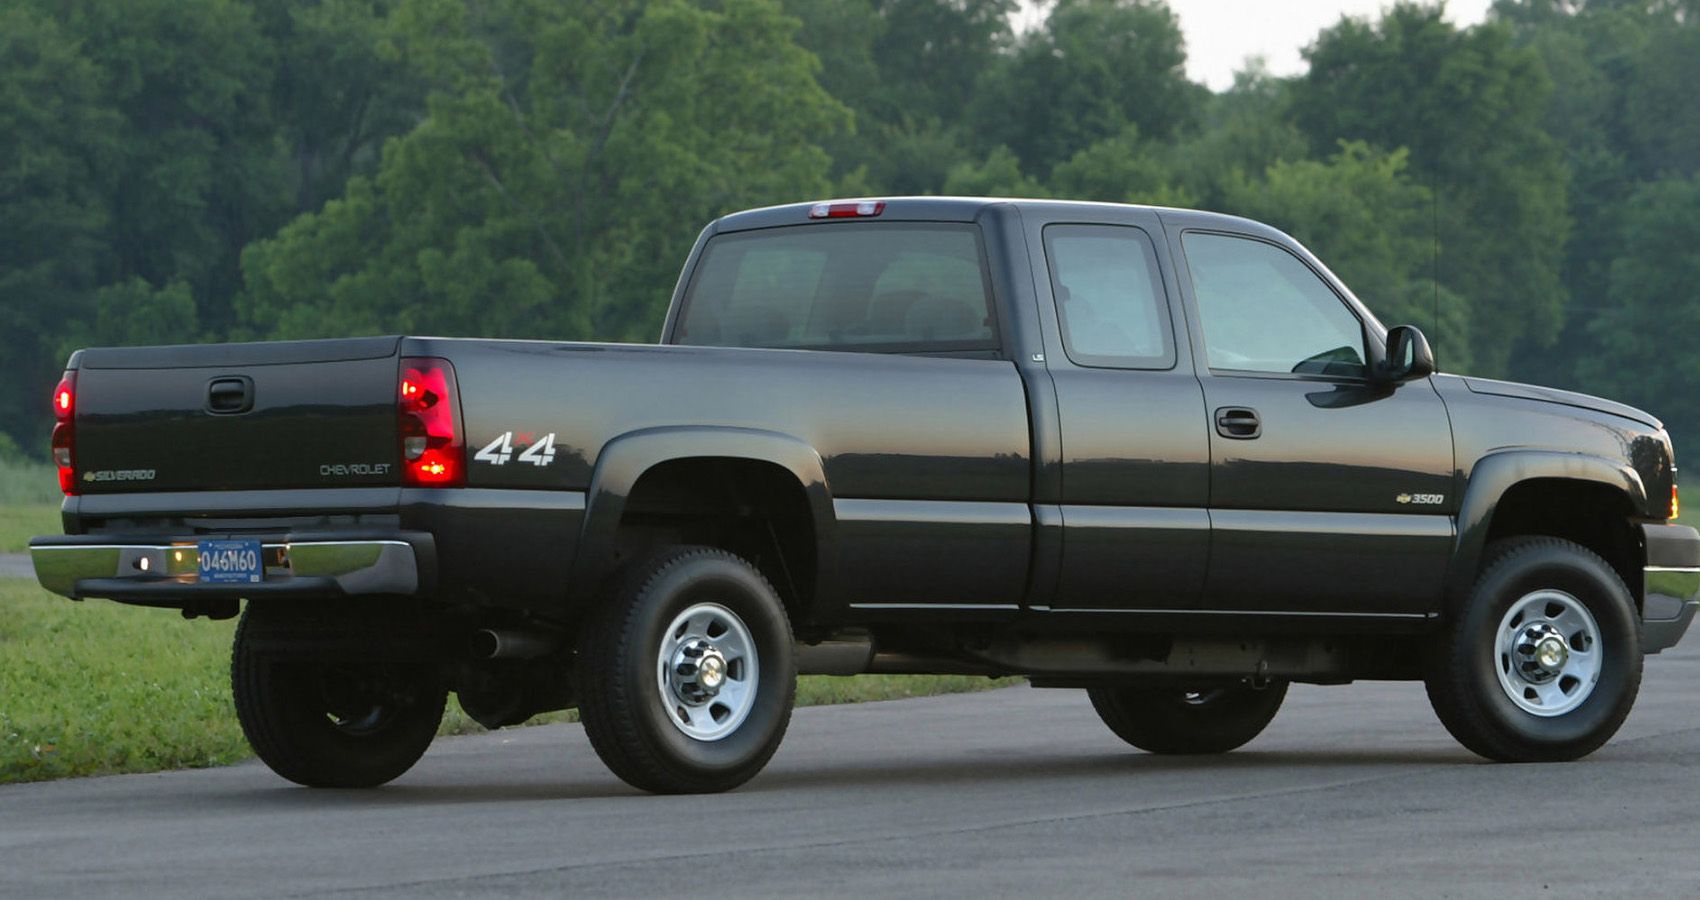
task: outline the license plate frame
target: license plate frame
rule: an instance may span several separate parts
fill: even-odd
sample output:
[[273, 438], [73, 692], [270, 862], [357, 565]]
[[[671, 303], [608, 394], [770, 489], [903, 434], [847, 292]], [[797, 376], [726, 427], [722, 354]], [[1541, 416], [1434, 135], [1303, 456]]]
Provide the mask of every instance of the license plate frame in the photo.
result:
[[263, 546], [259, 540], [227, 539], [200, 540], [197, 545], [198, 556], [197, 567], [199, 582], [211, 584], [257, 584], [264, 580]]

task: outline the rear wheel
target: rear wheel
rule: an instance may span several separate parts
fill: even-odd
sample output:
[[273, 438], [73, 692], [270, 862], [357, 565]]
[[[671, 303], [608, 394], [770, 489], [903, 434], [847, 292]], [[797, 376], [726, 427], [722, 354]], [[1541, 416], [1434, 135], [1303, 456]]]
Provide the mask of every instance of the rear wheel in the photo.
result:
[[250, 604], [237, 630], [232, 658], [232, 685], [238, 720], [255, 754], [279, 776], [309, 787], [360, 788], [384, 784], [404, 774], [418, 761], [433, 740], [443, 715], [447, 692], [434, 670], [426, 665], [319, 661], [290, 656], [271, 636], [275, 628], [295, 625], [295, 619], [271, 608]]
[[745, 782], [761, 770], [779, 746], [790, 717], [795, 689], [792, 633], [781, 601], [761, 573], [741, 558], [713, 547], [673, 547], [633, 569], [602, 611], [581, 632], [577, 674], [581, 720], [596, 753], [617, 776], [635, 787], [657, 793], [699, 793], [725, 791]]
[[1572, 760], [1589, 754], [1615, 735], [1634, 703], [1641, 679], [1640, 621], [1632, 597], [1616, 571], [1600, 557], [1578, 544], [1546, 536], [1503, 541], [1489, 548], [1483, 573], [1449, 628], [1437, 638], [1431, 650], [1426, 686], [1434, 711], [1452, 735], [1468, 749], [1492, 760], [1517, 762]]
[[1133, 746], [1157, 754], [1192, 755], [1225, 753], [1240, 747], [1260, 734], [1278, 712], [1288, 687], [1284, 681], [1260, 687], [1245, 684], [1187, 689], [1180, 687], [1095, 687], [1088, 692], [1095, 710], [1114, 733]]

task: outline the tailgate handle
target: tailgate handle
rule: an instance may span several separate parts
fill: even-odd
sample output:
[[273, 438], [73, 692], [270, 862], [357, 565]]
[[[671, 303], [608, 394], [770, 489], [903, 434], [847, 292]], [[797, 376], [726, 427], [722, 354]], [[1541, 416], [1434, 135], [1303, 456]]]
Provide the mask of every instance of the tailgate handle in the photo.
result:
[[216, 415], [231, 415], [245, 413], [252, 409], [254, 392], [252, 380], [245, 376], [227, 376], [213, 379], [207, 389], [206, 411]]

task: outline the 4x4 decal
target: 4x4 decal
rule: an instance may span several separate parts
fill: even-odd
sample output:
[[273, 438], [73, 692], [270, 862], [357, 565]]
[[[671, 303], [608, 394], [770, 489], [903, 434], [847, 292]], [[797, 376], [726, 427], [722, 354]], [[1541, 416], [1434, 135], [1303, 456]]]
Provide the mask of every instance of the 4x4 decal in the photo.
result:
[[[503, 432], [474, 455], [474, 460], [500, 466], [506, 464], [514, 459], [514, 431]], [[542, 467], [553, 463], [555, 456], [555, 442], [556, 434], [551, 432], [539, 440], [531, 440], [525, 448], [518, 453], [518, 461]], [[530, 434], [522, 434], [521, 438], [530, 438]]]

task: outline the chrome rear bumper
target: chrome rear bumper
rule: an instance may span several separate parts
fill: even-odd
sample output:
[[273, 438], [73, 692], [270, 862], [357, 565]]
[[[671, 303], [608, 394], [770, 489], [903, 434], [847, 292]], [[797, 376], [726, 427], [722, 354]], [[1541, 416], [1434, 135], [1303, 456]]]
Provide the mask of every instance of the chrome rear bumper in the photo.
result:
[[434, 569], [434, 546], [429, 534], [343, 535], [262, 536], [263, 581], [253, 584], [201, 583], [197, 541], [219, 535], [135, 540], [105, 536], [37, 537], [29, 547], [38, 581], [51, 592], [74, 599], [102, 598], [153, 606], [177, 606], [186, 601], [276, 596], [323, 597], [366, 595], [415, 595], [421, 593]]

